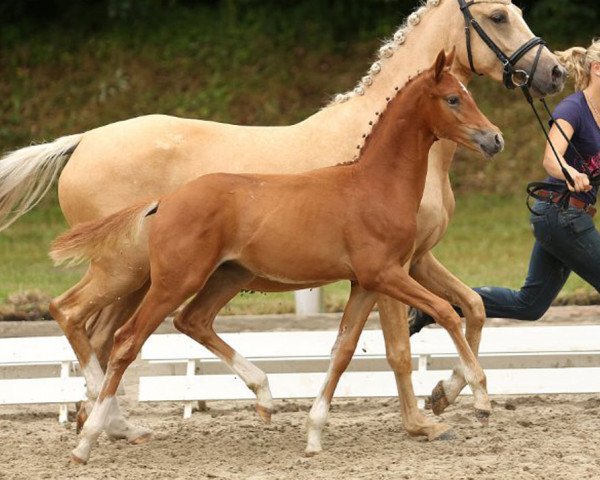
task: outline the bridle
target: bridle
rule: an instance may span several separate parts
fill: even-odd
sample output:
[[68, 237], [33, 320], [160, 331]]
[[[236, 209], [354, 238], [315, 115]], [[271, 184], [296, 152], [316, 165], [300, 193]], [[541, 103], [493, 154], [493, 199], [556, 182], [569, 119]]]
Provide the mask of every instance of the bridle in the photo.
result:
[[[469, 9], [472, 5], [484, 2], [457, 0], [465, 21], [465, 35], [467, 55], [470, 68], [473, 73], [480, 75], [475, 68], [473, 59], [471, 43], [471, 27], [503, 64], [503, 84], [508, 89], [520, 88], [532, 109], [548, 143], [557, 161], [566, 180], [573, 187], [574, 181], [564, 164], [549, 137], [548, 132], [533, 102], [533, 98], [530, 92], [531, 84], [537, 68], [542, 51], [547, 43], [539, 37], [533, 37], [522, 45], [509, 56], [493, 41], [472, 15]], [[528, 198], [543, 199], [537, 192], [544, 190], [556, 191], [559, 196], [559, 204], [564, 208], [568, 207], [572, 192], [568, 189], [562, 190], [563, 186], [545, 182], [532, 182], [527, 185]], [[538, 46], [531, 68], [529, 72], [515, 67], [518, 62], [526, 53]], [[576, 154], [582, 159], [583, 158], [554, 117], [544, 99], [540, 100], [553, 123], [557, 126], [560, 133]], [[586, 171], [590, 179], [590, 184], [596, 186], [600, 185], [600, 174], [591, 177], [591, 172]], [[528, 201], [527, 206], [532, 213], [538, 215], [530, 206]], [[500, 1], [491, 1], [486, 3], [505, 3]]]
[[[470, 11], [471, 6], [480, 2], [474, 1], [458, 0], [459, 6], [465, 21], [465, 32], [467, 55], [471, 71], [476, 74], [480, 75], [475, 68], [473, 59], [471, 43], [471, 27], [496, 56], [503, 65], [503, 83], [506, 88], [511, 89], [525, 86], [530, 87], [543, 49], [546, 45], [545, 41], [539, 37], [534, 37], [530, 39], [522, 45], [509, 56], [503, 52], [501, 48], [493, 41], [473, 16]], [[537, 46], [538, 48], [530, 72], [516, 68], [516, 65], [522, 57]], [[499, 1], [494, 3], [504, 3]]]

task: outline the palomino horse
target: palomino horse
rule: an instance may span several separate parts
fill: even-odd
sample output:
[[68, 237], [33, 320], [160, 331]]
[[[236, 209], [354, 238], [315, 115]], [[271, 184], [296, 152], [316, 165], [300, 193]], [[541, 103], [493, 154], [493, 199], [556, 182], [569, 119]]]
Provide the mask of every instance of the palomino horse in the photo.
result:
[[[117, 290], [135, 282], [125, 282], [128, 266], [121, 266], [107, 279], [105, 263], [117, 265], [122, 246], [136, 237], [149, 248], [151, 284], [138, 310], [116, 333], [105, 376], [94, 407], [81, 432], [81, 441], [73, 453], [74, 461], [87, 463], [92, 446], [101, 432], [117, 417], [116, 390], [127, 367], [136, 357], [144, 342], [163, 320], [192, 295], [196, 295], [174, 321], [179, 328], [217, 355], [257, 394], [257, 412], [270, 415], [271, 399], [266, 376], [231, 348], [214, 332], [212, 322], [222, 303], [215, 305], [212, 290], [241, 291], [256, 277], [292, 284], [312, 284], [348, 279], [368, 291], [386, 295], [429, 312], [450, 333], [459, 353], [465, 376], [474, 393], [476, 408], [485, 413], [490, 409], [484, 374], [463, 335], [459, 318], [449, 303], [434, 295], [409, 276], [403, 266], [412, 252], [416, 233], [417, 213], [424, 188], [429, 149], [438, 138], [446, 138], [492, 156], [504, 147], [500, 133], [479, 110], [467, 90], [448, 72], [453, 59], [440, 52], [433, 67], [411, 80], [390, 103], [355, 162], [294, 175], [213, 174], [200, 177], [159, 200], [130, 207], [107, 218], [81, 224], [56, 240], [51, 254], [56, 261], [87, 258], [91, 260], [90, 279], [78, 292], [76, 302], [82, 306], [91, 304], [107, 290], [118, 295], [129, 291]], [[82, 349], [65, 318], [67, 314], [53, 303], [50, 311], [64, 328], [80, 360], [87, 360], [91, 352]], [[364, 320], [353, 314], [353, 303], [365, 301], [354, 294], [346, 309], [347, 328], [340, 335], [359, 335]], [[329, 402], [338, 376], [330, 375], [323, 389]], [[335, 358], [329, 371], [342, 372]], [[217, 285], [210, 278], [220, 269]]]
[[[59, 183], [59, 199], [67, 221], [72, 225], [103, 217], [149, 197], [158, 198], [193, 178], [212, 172], [292, 173], [344, 162], [353, 158], [390, 98], [409, 76], [430, 65], [439, 50], [459, 46], [452, 72], [466, 84], [471, 76], [465, 38], [464, 18], [457, 0], [428, 0], [426, 5], [416, 10], [379, 51], [379, 57], [352, 92], [338, 95], [330, 105], [298, 124], [287, 127], [243, 127], [157, 115], [136, 118], [16, 151], [0, 160], [0, 214], [6, 225], [33, 206], [41, 198], [65, 164]], [[447, 173], [455, 150], [453, 142], [441, 141], [431, 149], [425, 190], [418, 215], [418, 226], [411, 274], [434, 292], [462, 308], [467, 320], [467, 340], [476, 353], [485, 314], [481, 299], [437, 262], [430, 251], [444, 235], [454, 208], [454, 199]], [[136, 309], [148, 286], [148, 260], [145, 246], [133, 244], [122, 251], [122, 260], [140, 275], [140, 289], [129, 295], [102, 300], [107, 306], [89, 322], [91, 342], [95, 352], [82, 367], [101, 375], [109, 354], [114, 332]], [[400, 303], [380, 296], [378, 301], [390, 364], [396, 375], [405, 425], [412, 433], [427, 432], [427, 420], [418, 412], [410, 384], [410, 370], [405, 367], [409, 352], [405, 348], [405, 309]], [[515, 52], [533, 37], [519, 10], [507, 0], [486, 1], [470, 5], [471, 13], [505, 52]], [[542, 49], [532, 81], [532, 90], [541, 96], [559, 91], [564, 81], [564, 70], [547, 49]], [[500, 81], [503, 77], [503, 65], [477, 35], [470, 40], [473, 63], [479, 73]], [[450, 402], [454, 399], [465, 382], [457, 369], [451, 380], [443, 383]], [[281, 282], [263, 280], [252, 285], [253, 290], [273, 291], [294, 288]], [[532, 50], [520, 59], [518, 66], [530, 71], [537, 58]], [[126, 437], [133, 440], [139, 431], [132, 427]], [[86, 415], [82, 409], [80, 423]], [[362, 308], [370, 308], [367, 301]]]

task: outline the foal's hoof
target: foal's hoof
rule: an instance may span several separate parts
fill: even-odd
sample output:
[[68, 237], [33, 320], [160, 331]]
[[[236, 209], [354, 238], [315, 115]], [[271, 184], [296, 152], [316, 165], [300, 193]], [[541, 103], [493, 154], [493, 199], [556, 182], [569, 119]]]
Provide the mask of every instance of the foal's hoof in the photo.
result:
[[484, 426], [488, 426], [489, 424], [490, 411], [487, 410], [475, 409], [475, 415], [477, 419]]
[[256, 411], [258, 414], [261, 420], [266, 424], [270, 424], [271, 420], [272, 413], [271, 409], [257, 404], [256, 407]]
[[82, 459], [77, 456], [73, 453], [71, 453], [70, 457], [71, 463], [79, 465], [83, 465], [87, 464], [87, 460]]
[[128, 440], [129, 444], [134, 445], [141, 445], [147, 443], [151, 440], [152, 436], [152, 432], [148, 431], [132, 439]]
[[321, 453], [322, 449], [309, 449], [307, 446], [304, 453], [305, 457], [313, 457]]
[[431, 406], [432, 410], [435, 415], [441, 415], [444, 411], [450, 404], [446, 396], [443, 385], [443, 381], [440, 381], [433, 390], [431, 396]]

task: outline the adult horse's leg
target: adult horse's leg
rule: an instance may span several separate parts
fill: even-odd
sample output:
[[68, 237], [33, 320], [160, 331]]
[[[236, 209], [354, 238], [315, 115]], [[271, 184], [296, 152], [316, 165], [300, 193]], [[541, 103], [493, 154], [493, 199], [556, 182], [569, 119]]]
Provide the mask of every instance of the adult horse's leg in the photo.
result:
[[[85, 320], [99, 309], [108, 304], [120, 294], [128, 293], [129, 289], [135, 289], [137, 285], [132, 285], [122, 281], [117, 276], [97, 268], [92, 264], [81, 281], [62, 295], [51, 302], [50, 307], [50, 312], [64, 332], [72, 347], [78, 359], [86, 381], [88, 401], [83, 403], [77, 417], [77, 432], [86, 421], [88, 409], [92, 407], [87, 403], [96, 399], [99, 393], [102, 380], [104, 373], [88, 339], [84, 329]], [[107, 428], [108, 434], [114, 438], [124, 438], [133, 443], [141, 443], [149, 438], [151, 432], [146, 429], [134, 426], [125, 420], [117, 410], [113, 420]]]
[[114, 334], [133, 314], [140, 304], [150, 285], [149, 279], [141, 288], [129, 294], [123, 296], [119, 299], [104, 307], [86, 322], [86, 333], [89, 339], [93, 349], [103, 370], [105, 370], [113, 343]]
[[234, 266], [220, 267], [210, 278], [204, 287], [184, 309], [176, 317], [174, 321], [176, 328], [204, 346], [221, 359], [232, 371], [238, 375], [257, 396], [256, 411], [265, 424], [270, 422], [273, 406], [273, 402], [266, 374], [233, 349], [216, 334], [213, 328], [214, 319], [223, 306], [251, 281], [254, 275], [240, 267]]
[[486, 377], [476, 357], [470, 348], [462, 332], [460, 319], [450, 304], [427, 290], [405, 272], [401, 265], [395, 264], [378, 269], [369, 259], [365, 259], [365, 272], [360, 272], [359, 279], [366, 288], [392, 297], [402, 302], [423, 310], [434, 318], [436, 322], [448, 331], [456, 347], [463, 366], [464, 376], [472, 390], [474, 395], [474, 400], [477, 418], [484, 422], [488, 419], [491, 407], [486, 388]]
[[380, 320], [385, 341], [387, 359], [395, 375], [404, 425], [409, 435], [414, 436], [426, 435], [431, 440], [452, 438], [453, 434], [449, 425], [432, 421], [423, 415], [418, 408], [411, 377], [412, 371], [412, 361], [410, 349], [410, 340], [406, 316], [406, 305], [386, 296], [380, 296], [377, 301], [380, 314]]
[[330, 404], [340, 377], [350, 362], [355, 351], [359, 338], [369, 314], [373, 307], [377, 298], [377, 294], [366, 290], [353, 283], [349, 299], [344, 310], [337, 337], [331, 352], [331, 360], [325, 381], [310, 410], [307, 422], [307, 446], [305, 451], [307, 455], [314, 455], [322, 450], [321, 441], [322, 431], [327, 421]]
[[[466, 329], [465, 333], [466, 339], [473, 353], [478, 356], [482, 330], [485, 320], [485, 309], [481, 297], [473, 290], [462, 282], [450, 272], [434, 257], [432, 253], [428, 252], [412, 266], [410, 273], [412, 277], [428, 289], [451, 303], [460, 307], [466, 320]], [[452, 376], [447, 380], [439, 382], [432, 392], [432, 409], [435, 414], [441, 414], [448, 405], [453, 403], [467, 383], [463, 373], [462, 367], [459, 363], [453, 370]]]

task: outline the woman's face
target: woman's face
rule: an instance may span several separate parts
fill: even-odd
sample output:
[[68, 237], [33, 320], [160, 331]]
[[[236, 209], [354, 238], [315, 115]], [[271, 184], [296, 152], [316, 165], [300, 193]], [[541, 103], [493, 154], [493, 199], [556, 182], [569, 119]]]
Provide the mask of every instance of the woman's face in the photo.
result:
[[593, 62], [590, 66], [590, 84], [594, 86], [595, 87], [600, 88], [600, 62]]

